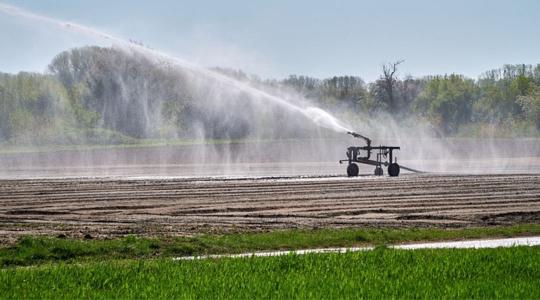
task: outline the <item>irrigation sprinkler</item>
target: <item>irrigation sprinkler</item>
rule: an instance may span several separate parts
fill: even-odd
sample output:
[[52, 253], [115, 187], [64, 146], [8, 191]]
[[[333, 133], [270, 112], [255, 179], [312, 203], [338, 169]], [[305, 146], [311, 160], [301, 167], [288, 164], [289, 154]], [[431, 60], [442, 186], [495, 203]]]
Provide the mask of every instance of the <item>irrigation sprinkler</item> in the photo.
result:
[[[347, 159], [341, 160], [338, 163], [348, 162], [347, 173], [349, 177], [358, 176], [359, 170], [357, 163], [360, 163], [375, 166], [374, 175], [378, 176], [382, 176], [384, 173], [382, 166], [387, 166], [388, 176], [395, 177], [399, 176], [400, 170], [402, 168], [410, 171], [419, 173], [420, 171], [401, 166], [397, 162], [397, 157], [394, 156], [394, 150], [400, 150], [400, 146], [371, 146], [372, 140], [360, 134], [353, 132], [347, 132], [354, 137], [365, 140], [367, 146], [352, 146], [347, 148]], [[375, 160], [372, 159], [372, 151], [375, 151]], [[365, 156], [362, 156], [362, 152], [365, 152]]]

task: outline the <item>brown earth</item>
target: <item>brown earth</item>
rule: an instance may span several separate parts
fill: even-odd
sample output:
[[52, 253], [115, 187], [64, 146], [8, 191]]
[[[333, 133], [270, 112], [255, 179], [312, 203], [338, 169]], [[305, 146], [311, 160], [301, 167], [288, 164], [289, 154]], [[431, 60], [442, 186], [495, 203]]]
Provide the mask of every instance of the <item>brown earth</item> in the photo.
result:
[[252, 231], [290, 228], [351, 227], [449, 227], [490, 226], [523, 223], [540, 223], [540, 175], [407, 175], [396, 178], [367, 176], [355, 178], [332, 177], [244, 179], [159, 179], [137, 180], [97, 179], [46, 179], [0, 180], [0, 241], [11, 242], [21, 235], [40, 234], [80, 237], [87, 235], [100, 238], [131, 234], [150, 235], [188, 235], [201, 232]]

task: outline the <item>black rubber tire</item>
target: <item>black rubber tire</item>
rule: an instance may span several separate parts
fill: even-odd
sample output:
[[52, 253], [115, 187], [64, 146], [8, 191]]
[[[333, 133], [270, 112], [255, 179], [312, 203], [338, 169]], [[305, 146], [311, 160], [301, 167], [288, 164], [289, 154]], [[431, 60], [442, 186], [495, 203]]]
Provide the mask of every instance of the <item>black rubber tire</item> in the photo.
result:
[[359, 168], [357, 164], [353, 163], [352, 163], [348, 165], [347, 170], [347, 174], [349, 177], [358, 176], [359, 172]]
[[388, 172], [389, 176], [394, 177], [395, 177], [399, 176], [400, 170], [400, 168], [398, 164], [396, 163], [391, 163], [388, 167]]
[[383, 176], [384, 173], [382, 168], [379, 166], [377, 166], [374, 172], [374, 175], [377, 176]]

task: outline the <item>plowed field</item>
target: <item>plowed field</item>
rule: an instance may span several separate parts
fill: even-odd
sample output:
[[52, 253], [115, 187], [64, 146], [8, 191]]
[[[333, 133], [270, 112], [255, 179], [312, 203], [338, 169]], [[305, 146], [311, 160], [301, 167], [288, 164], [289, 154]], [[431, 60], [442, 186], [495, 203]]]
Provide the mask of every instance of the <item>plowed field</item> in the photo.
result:
[[62, 234], [69, 236], [109, 237], [130, 234], [157, 235], [187, 235], [200, 232], [253, 231], [288, 228], [355, 227], [413, 227], [417, 226], [450, 227], [483, 226], [540, 222], [540, 175], [407, 175], [396, 178], [367, 176], [354, 178], [333, 177], [243, 179], [169, 179], [135, 180], [100, 179], [50, 179], [0, 180], [0, 236], [3, 241], [12, 241], [19, 236], [27, 234]]

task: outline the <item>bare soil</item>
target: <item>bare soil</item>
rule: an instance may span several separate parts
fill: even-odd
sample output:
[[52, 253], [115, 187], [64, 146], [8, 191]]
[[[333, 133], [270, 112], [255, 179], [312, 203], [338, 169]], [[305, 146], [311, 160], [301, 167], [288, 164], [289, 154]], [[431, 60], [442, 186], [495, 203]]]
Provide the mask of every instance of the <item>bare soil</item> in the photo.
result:
[[332, 177], [239, 179], [160, 179], [134, 180], [102, 179], [44, 179], [0, 180], [0, 241], [11, 242], [21, 235], [38, 234], [102, 238], [133, 234], [150, 236], [161, 235], [188, 235], [205, 232], [256, 231], [291, 228], [352, 227], [451, 227], [490, 226], [523, 223], [540, 223], [540, 175], [425, 175], [407, 175], [396, 178], [367, 176], [354, 178]]

